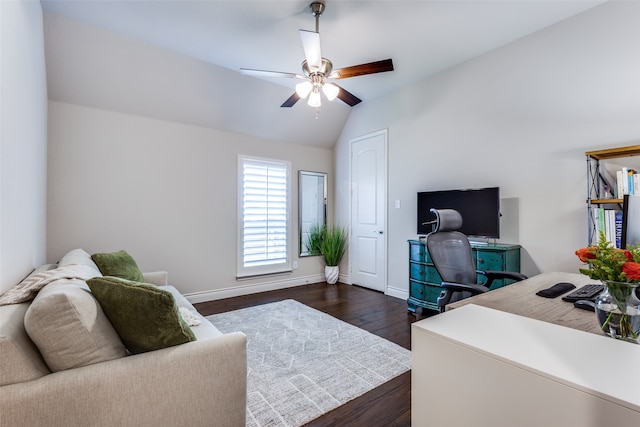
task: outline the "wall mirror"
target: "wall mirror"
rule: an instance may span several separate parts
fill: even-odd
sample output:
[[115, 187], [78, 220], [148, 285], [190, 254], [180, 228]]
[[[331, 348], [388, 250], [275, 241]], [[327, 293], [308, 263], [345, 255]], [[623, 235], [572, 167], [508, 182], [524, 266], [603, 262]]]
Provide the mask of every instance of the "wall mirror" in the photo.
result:
[[310, 228], [315, 225], [326, 225], [327, 193], [327, 173], [319, 172], [299, 171], [299, 256], [312, 256], [318, 254], [311, 254], [308, 249], [306, 243]]

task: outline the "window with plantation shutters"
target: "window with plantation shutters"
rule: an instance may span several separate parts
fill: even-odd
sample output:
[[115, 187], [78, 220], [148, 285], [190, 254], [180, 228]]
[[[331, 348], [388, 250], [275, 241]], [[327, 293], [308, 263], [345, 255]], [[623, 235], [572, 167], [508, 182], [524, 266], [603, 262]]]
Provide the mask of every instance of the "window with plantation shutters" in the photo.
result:
[[290, 185], [290, 166], [288, 162], [266, 159], [245, 157], [241, 156], [239, 160], [239, 203], [238, 258], [237, 273], [238, 277], [276, 273], [290, 271]]

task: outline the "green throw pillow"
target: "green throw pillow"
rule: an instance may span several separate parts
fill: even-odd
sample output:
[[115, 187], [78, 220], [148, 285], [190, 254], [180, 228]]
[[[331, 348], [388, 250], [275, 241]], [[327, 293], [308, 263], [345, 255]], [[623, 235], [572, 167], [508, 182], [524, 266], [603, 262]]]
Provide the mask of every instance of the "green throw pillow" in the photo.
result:
[[98, 267], [103, 276], [112, 276], [134, 281], [137, 282], [144, 282], [143, 274], [132, 257], [124, 250], [111, 253], [96, 253], [91, 256], [92, 259]]
[[97, 300], [127, 349], [133, 354], [156, 350], [196, 340], [195, 336], [190, 328], [182, 318], [173, 296], [170, 292], [158, 288], [152, 285], [130, 281], [114, 277], [97, 277], [86, 281], [93, 295]]

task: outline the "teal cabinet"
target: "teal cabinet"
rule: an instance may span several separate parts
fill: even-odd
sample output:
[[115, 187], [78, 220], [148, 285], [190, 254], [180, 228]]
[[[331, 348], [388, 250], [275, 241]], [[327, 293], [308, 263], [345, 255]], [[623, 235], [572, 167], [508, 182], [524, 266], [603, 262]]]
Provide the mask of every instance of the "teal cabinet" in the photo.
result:
[[[409, 289], [408, 310], [414, 312], [420, 307], [432, 310], [438, 310], [437, 299], [441, 291], [441, 279], [429, 255], [425, 244], [418, 240], [409, 240]], [[520, 272], [520, 246], [511, 244], [482, 245], [472, 243], [472, 254], [477, 271], [488, 270]], [[493, 282], [490, 289], [495, 289], [513, 283], [512, 280], [501, 279]], [[478, 283], [484, 283], [486, 279], [482, 275], [478, 275]]]
[[[499, 271], [520, 272], [520, 245], [499, 244], [501, 245], [472, 246], [472, 249], [475, 254], [476, 268], [478, 271], [489, 270]], [[514, 283], [514, 280], [506, 279], [493, 280], [490, 289], [496, 289]], [[479, 283], [485, 283], [485, 276], [478, 275]]]

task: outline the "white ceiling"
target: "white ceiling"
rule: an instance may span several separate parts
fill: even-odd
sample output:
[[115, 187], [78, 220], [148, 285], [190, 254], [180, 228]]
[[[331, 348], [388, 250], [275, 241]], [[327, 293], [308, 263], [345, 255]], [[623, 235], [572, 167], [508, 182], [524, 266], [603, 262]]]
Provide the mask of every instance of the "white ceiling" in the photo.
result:
[[[343, 104], [339, 107], [330, 106], [326, 99], [320, 109], [320, 118], [316, 121], [315, 112], [302, 101], [286, 111], [276, 111], [293, 90], [295, 81], [288, 79], [263, 80], [239, 74], [240, 67], [299, 73], [304, 55], [297, 29], [314, 30], [315, 21], [309, 10], [310, 0], [269, 1], [169, 0], [151, 1], [41, 0], [45, 14], [61, 15], [164, 48], [236, 72], [243, 82], [253, 79], [266, 90], [258, 96], [270, 96], [262, 106], [264, 114], [273, 114], [270, 131], [263, 128], [250, 129], [246, 119], [242, 131], [282, 141], [298, 142], [304, 139], [315, 145], [332, 146], [351, 110]], [[387, 95], [408, 85], [516, 40], [600, 4], [606, 0], [456, 0], [440, 1], [424, 0], [402, 1], [326, 0], [326, 9], [320, 20], [322, 54], [338, 68], [389, 58], [393, 59], [396, 71], [341, 80], [342, 86], [365, 102]], [[50, 93], [55, 92], [60, 100], [74, 99], [72, 86], [54, 87], [60, 80], [49, 76]], [[253, 83], [245, 85], [252, 90], [220, 101], [233, 111], [233, 102], [245, 102], [257, 94]], [[59, 37], [47, 43], [62, 52], [69, 38]], [[309, 128], [321, 130], [322, 136], [309, 138]], [[50, 31], [46, 36], [53, 38], [60, 32]], [[156, 117], [150, 104], [148, 115]]]

